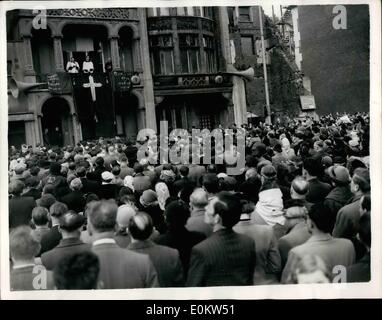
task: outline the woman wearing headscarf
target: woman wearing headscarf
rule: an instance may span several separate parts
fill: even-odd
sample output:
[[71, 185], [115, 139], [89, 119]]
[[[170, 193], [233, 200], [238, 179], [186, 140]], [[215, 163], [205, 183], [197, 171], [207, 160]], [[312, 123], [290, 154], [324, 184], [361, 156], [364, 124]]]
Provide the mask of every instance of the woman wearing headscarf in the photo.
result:
[[282, 154], [287, 160], [291, 160], [295, 155], [295, 152], [293, 148], [291, 148], [289, 140], [285, 137], [281, 140], [282, 148]]
[[166, 201], [170, 196], [169, 190], [167, 186], [164, 182], [158, 182], [155, 186], [155, 191], [157, 194], [159, 206], [162, 211], [165, 211], [165, 207]]

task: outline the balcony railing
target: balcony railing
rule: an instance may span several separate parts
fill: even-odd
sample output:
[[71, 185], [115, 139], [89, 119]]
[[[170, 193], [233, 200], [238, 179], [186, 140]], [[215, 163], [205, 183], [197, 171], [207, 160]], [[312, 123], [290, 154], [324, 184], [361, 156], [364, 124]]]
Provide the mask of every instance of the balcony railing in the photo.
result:
[[224, 87], [228, 87], [232, 86], [231, 76], [224, 74], [216, 73], [212, 74], [210, 73], [208, 74], [189, 74], [167, 75], [153, 76], [154, 83], [154, 87], [162, 89], [180, 89], [193, 88]]

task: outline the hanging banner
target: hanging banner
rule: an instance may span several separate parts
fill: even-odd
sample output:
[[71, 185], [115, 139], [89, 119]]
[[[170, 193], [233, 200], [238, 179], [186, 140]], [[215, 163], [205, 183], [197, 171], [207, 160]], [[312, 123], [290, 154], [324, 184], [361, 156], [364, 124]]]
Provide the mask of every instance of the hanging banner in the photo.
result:
[[51, 94], [54, 95], [70, 94], [72, 93], [72, 89], [71, 78], [69, 74], [65, 72], [61, 72], [63, 73], [58, 73], [48, 74], [47, 77], [48, 88]]
[[129, 92], [131, 89], [131, 74], [123, 71], [114, 71], [113, 74], [114, 82], [113, 80], [114, 87], [114, 91], [119, 92]]

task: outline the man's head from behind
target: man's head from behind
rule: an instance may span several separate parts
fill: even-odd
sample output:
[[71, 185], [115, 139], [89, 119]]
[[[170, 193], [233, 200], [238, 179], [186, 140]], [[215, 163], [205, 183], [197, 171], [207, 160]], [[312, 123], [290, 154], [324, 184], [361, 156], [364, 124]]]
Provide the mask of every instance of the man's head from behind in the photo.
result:
[[77, 237], [79, 238], [83, 224], [84, 224], [85, 220], [84, 216], [75, 212], [75, 211], [70, 210], [61, 217], [60, 222], [60, 230], [62, 234], [63, 238], [70, 238]]
[[315, 230], [323, 233], [331, 233], [334, 225], [335, 219], [329, 207], [323, 203], [317, 203], [312, 206], [309, 211], [308, 216], [309, 218], [307, 222], [309, 230], [312, 234]]
[[292, 181], [291, 188], [291, 195], [292, 199], [305, 199], [306, 196], [308, 192], [309, 184], [303, 177], [297, 177]]
[[202, 184], [204, 189], [210, 194], [215, 194], [218, 192], [219, 186], [219, 181], [217, 175], [214, 173], [208, 173], [202, 177]]
[[196, 188], [192, 193], [190, 197], [190, 204], [193, 210], [194, 209], [204, 209], [208, 203], [208, 196], [207, 192], [204, 189], [200, 188]]
[[116, 225], [116, 220], [118, 208], [117, 204], [112, 200], [103, 200], [99, 201], [95, 201], [88, 204], [87, 212], [88, 218], [89, 233], [94, 234], [108, 232], [114, 232]]
[[21, 226], [16, 228], [11, 231], [9, 239], [10, 243], [10, 254], [13, 262], [24, 262], [33, 260], [40, 250], [40, 244], [38, 240], [33, 236], [31, 227], [26, 226]]
[[153, 231], [153, 222], [150, 216], [147, 214], [143, 212], [139, 212], [131, 218], [129, 222], [129, 227], [128, 225], [130, 235], [131, 235], [134, 240], [140, 240], [142, 241], [148, 239], [151, 235]]
[[241, 212], [242, 206], [238, 197], [230, 192], [223, 191], [218, 193], [217, 197], [211, 201], [206, 207], [205, 220], [206, 223], [214, 226], [219, 225], [226, 228], [232, 228], [240, 219]]
[[76, 253], [63, 258], [56, 266], [53, 274], [55, 285], [57, 289], [68, 289], [66, 290], [81, 289], [85, 290], [92, 289], [96, 289], [97, 287], [98, 278], [100, 267], [99, 259], [95, 254], [87, 250], [86, 252]]
[[50, 216], [52, 217], [52, 220], [59, 220], [67, 211], [68, 213], [68, 208], [66, 204], [60, 202], [56, 202], [52, 204], [49, 209]]
[[50, 220], [49, 213], [48, 209], [44, 207], [36, 206], [32, 211], [32, 222], [33, 222], [35, 226], [47, 226]]

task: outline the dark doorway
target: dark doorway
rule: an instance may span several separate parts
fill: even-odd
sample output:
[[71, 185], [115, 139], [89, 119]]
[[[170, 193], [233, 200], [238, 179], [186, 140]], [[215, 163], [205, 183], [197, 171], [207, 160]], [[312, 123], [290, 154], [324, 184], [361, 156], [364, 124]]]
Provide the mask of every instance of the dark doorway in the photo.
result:
[[136, 96], [125, 93], [121, 94], [116, 93], [115, 100], [116, 121], [116, 125], [117, 135], [124, 136], [128, 138], [135, 139], [137, 135], [138, 129], [137, 121], [138, 111], [138, 100]]
[[73, 130], [71, 120], [70, 109], [67, 102], [61, 98], [51, 98], [45, 102], [42, 108], [42, 127], [43, 141], [44, 145], [55, 146], [71, 145], [74, 143]]

